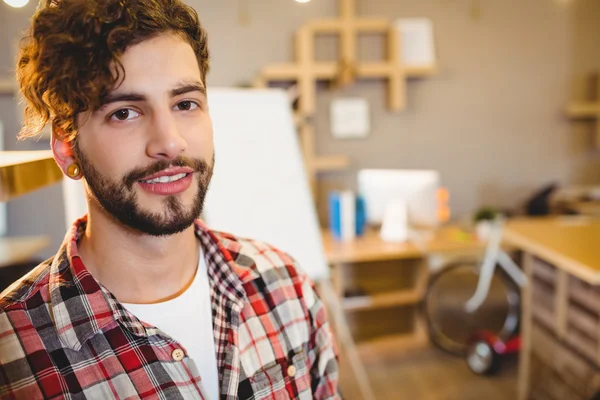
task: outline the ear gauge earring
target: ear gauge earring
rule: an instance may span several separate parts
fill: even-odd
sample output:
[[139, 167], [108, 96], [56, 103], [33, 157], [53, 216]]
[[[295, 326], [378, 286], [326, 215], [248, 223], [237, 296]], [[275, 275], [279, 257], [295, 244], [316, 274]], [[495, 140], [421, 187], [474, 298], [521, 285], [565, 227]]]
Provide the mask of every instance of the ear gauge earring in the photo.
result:
[[75, 178], [79, 175], [80, 171], [80, 167], [76, 163], [72, 163], [74, 164], [69, 165], [67, 169], [67, 175], [71, 178]]

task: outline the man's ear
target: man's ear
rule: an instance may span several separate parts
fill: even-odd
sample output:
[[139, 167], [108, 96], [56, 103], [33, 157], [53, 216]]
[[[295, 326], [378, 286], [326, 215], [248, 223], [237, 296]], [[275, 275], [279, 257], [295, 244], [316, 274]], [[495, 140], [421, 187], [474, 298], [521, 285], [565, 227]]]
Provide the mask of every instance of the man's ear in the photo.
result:
[[54, 127], [52, 129], [51, 148], [53, 152], [54, 159], [65, 175], [72, 179], [78, 180], [82, 178], [80, 168], [77, 162], [73, 148], [74, 141], [67, 141], [63, 139], [64, 135]]

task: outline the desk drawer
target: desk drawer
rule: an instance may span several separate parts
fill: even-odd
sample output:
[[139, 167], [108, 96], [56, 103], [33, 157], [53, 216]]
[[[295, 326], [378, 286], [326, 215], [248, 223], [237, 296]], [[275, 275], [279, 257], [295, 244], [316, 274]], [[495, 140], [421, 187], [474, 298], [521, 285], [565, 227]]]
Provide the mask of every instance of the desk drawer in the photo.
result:
[[532, 269], [534, 280], [548, 284], [553, 286], [555, 283], [557, 274], [556, 267], [536, 257], [533, 262]]
[[600, 388], [600, 370], [593, 364], [581, 356], [572, 348], [559, 341], [545, 328], [535, 322], [532, 327], [532, 337], [531, 368], [529, 377], [530, 387], [530, 399], [541, 400], [589, 400]]
[[534, 259], [532, 266], [532, 318], [552, 331], [555, 331], [556, 317], [555, 305], [557, 272], [555, 267], [539, 259]]
[[598, 286], [593, 286], [571, 275], [569, 282], [569, 290], [571, 301], [591, 311], [595, 311], [600, 310], [600, 292]]
[[566, 275], [566, 273], [540, 259], [534, 259], [532, 265], [532, 277], [531, 281], [532, 295], [532, 307], [531, 312], [533, 320], [544, 327], [562, 342], [577, 350], [584, 358], [596, 365], [600, 365], [600, 288], [588, 284], [573, 276]]

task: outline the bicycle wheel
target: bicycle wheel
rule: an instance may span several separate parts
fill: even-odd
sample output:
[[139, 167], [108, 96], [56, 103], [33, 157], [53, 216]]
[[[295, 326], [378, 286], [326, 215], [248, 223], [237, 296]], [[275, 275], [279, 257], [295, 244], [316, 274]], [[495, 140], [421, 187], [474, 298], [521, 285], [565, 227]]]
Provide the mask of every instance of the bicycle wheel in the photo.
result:
[[465, 304], [474, 293], [479, 277], [480, 266], [473, 262], [457, 262], [446, 267], [430, 279], [424, 301], [424, 313], [428, 328], [429, 338], [434, 345], [452, 354], [464, 356], [470, 336], [477, 331], [486, 330], [494, 333], [505, 340], [517, 332], [520, 313], [520, 297], [518, 287], [498, 267], [495, 271], [487, 298], [480, 308], [473, 313], [468, 313], [465, 309]]

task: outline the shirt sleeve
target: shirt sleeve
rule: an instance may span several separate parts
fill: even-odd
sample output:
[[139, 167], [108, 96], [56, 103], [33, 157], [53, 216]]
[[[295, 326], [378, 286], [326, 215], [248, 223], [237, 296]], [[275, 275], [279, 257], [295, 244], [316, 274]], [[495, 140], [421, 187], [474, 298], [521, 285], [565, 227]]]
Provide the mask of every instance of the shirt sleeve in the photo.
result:
[[311, 366], [310, 371], [313, 397], [318, 400], [325, 399], [341, 399], [338, 388], [339, 374], [337, 348], [333, 334], [329, 323], [325, 306], [315, 290], [314, 285], [308, 277], [304, 276], [304, 281], [302, 287], [304, 301], [307, 307], [310, 317], [310, 340], [308, 357]]
[[[19, 337], [12, 324], [7, 313], [0, 308], [0, 399], [29, 399], [42, 398], [43, 396], [39, 389], [28, 362], [28, 355], [26, 355], [23, 343], [23, 338]], [[29, 333], [25, 328], [23, 331]]]

